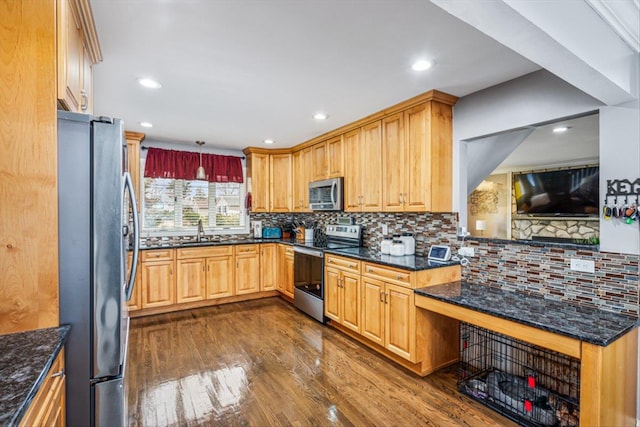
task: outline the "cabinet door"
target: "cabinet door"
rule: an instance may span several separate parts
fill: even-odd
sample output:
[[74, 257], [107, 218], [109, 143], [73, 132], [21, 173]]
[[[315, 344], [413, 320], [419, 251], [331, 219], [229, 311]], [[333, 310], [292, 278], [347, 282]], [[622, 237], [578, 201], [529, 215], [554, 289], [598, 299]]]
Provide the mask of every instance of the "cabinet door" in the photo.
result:
[[233, 255], [224, 255], [222, 256], [210, 257], [206, 258], [206, 299], [213, 299], [232, 296], [234, 295], [234, 270]]
[[361, 315], [360, 311], [361, 303], [360, 292], [361, 294], [360, 276], [356, 274], [346, 272], [342, 272], [341, 293], [342, 304], [341, 315], [341, 324], [359, 333], [360, 333]]
[[270, 157], [270, 189], [271, 199], [270, 212], [292, 212], [292, 169], [291, 154], [272, 154]]
[[260, 263], [259, 254], [242, 255], [236, 256], [236, 271], [235, 275], [236, 279], [236, 294], [239, 295], [257, 292], [260, 290]]
[[276, 248], [276, 258], [277, 256], [276, 265], [276, 287], [278, 291], [284, 294], [286, 288], [285, 281], [286, 283], [285, 270], [285, 264], [287, 245], [282, 244], [278, 244]]
[[325, 315], [329, 318], [337, 322], [341, 322], [340, 311], [340, 299], [341, 295], [340, 290], [341, 273], [339, 270], [331, 268], [325, 268], [325, 281], [324, 285], [325, 301]]
[[89, 114], [93, 113], [93, 105], [92, 64], [88, 50], [83, 41], [82, 50], [82, 74], [80, 94], [81, 98], [80, 99], [81, 104], [80, 107], [81, 112]]
[[385, 310], [385, 347], [390, 351], [402, 357], [411, 361], [415, 361], [415, 337], [416, 333], [415, 316], [414, 293], [412, 289], [406, 288], [386, 283]]
[[269, 212], [270, 192], [269, 154], [252, 153], [248, 158], [250, 174], [252, 179], [252, 212]]
[[362, 211], [382, 211], [382, 177], [380, 173], [382, 166], [382, 130], [381, 120], [363, 127], [360, 154], [360, 181], [362, 201], [361, 207]]
[[180, 303], [204, 300], [205, 295], [206, 263], [204, 258], [196, 258], [194, 259], [181, 259], [176, 262], [176, 302]]
[[307, 148], [293, 153], [292, 156], [293, 174], [292, 178], [293, 206], [295, 212], [309, 212], [308, 191], [308, 183], [310, 182], [311, 158], [311, 148]]
[[[136, 269], [136, 273], [134, 281], [134, 286], [131, 297], [127, 304], [128, 306], [128, 310], [131, 311], [139, 310], [141, 307], [141, 286], [142, 288], [141, 279], [141, 264], [138, 260], [138, 268]], [[132, 253], [127, 253], [127, 272], [131, 267], [132, 257]]]
[[362, 277], [362, 300], [361, 309], [362, 313], [361, 330], [362, 335], [379, 345], [385, 346], [385, 306], [384, 299], [385, 289], [384, 282], [366, 277]]
[[312, 181], [325, 180], [328, 176], [327, 154], [326, 149], [326, 142], [322, 142], [314, 145], [311, 147], [312, 153], [312, 171], [313, 171], [311, 179]]
[[82, 33], [79, 17], [73, 1], [69, 0], [58, 0], [57, 4], [58, 8], [58, 25], [57, 44], [58, 56], [57, 60], [58, 64], [58, 99], [60, 103], [66, 110], [70, 111], [81, 112], [81, 91], [83, 64], [83, 56]]
[[277, 265], [276, 244], [260, 244], [260, 290], [265, 291], [276, 290], [277, 275], [276, 274], [277, 270], [276, 265]]
[[405, 144], [403, 130], [403, 113], [398, 113], [386, 118], [382, 122], [382, 128], [383, 132], [382, 141], [382, 155], [383, 197], [383, 211], [402, 211], [404, 208], [405, 190], [404, 190], [406, 162]]
[[344, 153], [343, 138], [342, 135], [331, 139], [326, 142], [326, 150], [328, 173], [329, 178], [344, 176]]
[[361, 196], [360, 173], [361, 157], [365, 154], [360, 152], [362, 133], [361, 128], [344, 134], [344, 155], [345, 159], [344, 166], [344, 211], [361, 211]]
[[142, 262], [142, 308], [148, 308], [171, 305], [175, 303], [175, 287], [173, 271], [173, 261], [163, 261], [161, 262]]
[[294, 294], [294, 258], [293, 253], [286, 255], [284, 264], [285, 278], [285, 294], [292, 298], [293, 298]]
[[[405, 111], [406, 135], [406, 152], [405, 156], [406, 172], [405, 184], [406, 198], [405, 211], [431, 211], [431, 196], [433, 190], [431, 186], [431, 169], [432, 159], [430, 158], [431, 146], [429, 130], [429, 122], [430, 109], [429, 104], [424, 104]], [[451, 158], [442, 160], [451, 162]], [[451, 191], [450, 187], [447, 191]]]

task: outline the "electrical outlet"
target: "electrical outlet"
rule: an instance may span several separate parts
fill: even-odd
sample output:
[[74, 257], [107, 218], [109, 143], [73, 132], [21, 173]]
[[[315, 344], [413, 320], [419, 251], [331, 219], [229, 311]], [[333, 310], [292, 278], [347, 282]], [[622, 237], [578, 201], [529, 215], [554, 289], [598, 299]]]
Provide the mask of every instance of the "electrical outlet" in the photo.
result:
[[475, 255], [475, 251], [473, 247], [460, 247], [458, 251], [458, 255], [468, 257], [474, 257]]
[[595, 273], [595, 268], [594, 261], [590, 260], [577, 259], [571, 258], [570, 262], [570, 266], [571, 270], [584, 272], [591, 273]]
[[388, 228], [387, 224], [381, 224], [382, 233], [385, 237], [388, 233]]

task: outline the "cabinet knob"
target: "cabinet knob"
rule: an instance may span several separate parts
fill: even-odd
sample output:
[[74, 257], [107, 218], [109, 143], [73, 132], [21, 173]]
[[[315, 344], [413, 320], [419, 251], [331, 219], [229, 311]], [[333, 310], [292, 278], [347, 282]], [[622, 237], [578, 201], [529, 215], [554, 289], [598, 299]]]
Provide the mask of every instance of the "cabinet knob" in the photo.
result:
[[59, 370], [61, 371], [56, 372], [51, 375], [52, 378], [60, 377], [64, 377], [65, 375], [65, 371], [63, 370]]
[[403, 276], [399, 275], [395, 277], [397, 278], [396, 279], [400, 280], [403, 278], [401, 277]]
[[82, 89], [81, 92], [81, 100], [82, 98], [81, 105], [81, 109], [82, 111], [86, 111], [88, 108], [88, 95], [86, 91], [87, 90]]
[[373, 271], [373, 270], [369, 268], [367, 271], [368, 273], [372, 273]]

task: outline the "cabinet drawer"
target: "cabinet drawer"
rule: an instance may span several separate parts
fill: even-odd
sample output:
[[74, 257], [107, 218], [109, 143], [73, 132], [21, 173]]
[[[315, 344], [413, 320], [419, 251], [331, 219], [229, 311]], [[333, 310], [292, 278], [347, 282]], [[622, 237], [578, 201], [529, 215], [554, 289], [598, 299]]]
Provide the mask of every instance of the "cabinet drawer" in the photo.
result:
[[174, 249], [155, 249], [153, 250], [142, 250], [140, 253], [140, 257], [142, 261], [158, 261], [173, 260], [174, 254]]
[[53, 410], [52, 405], [59, 403], [56, 393], [60, 394], [60, 388], [65, 379], [64, 366], [64, 350], [61, 350], [47, 373], [45, 378], [19, 425], [23, 426], [42, 425], [46, 418], [47, 414]]
[[181, 248], [176, 250], [176, 255], [177, 259], [196, 258], [200, 258], [220, 256], [229, 256], [233, 254], [233, 246], [229, 245], [222, 246], [218, 246], [190, 248]]
[[246, 244], [244, 245], [238, 245], [235, 247], [235, 251], [236, 255], [244, 255], [259, 254], [259, 245], [257, 244]]
[[338, 268], [356, 273], [360, 273], [360, 262], [349, 258], [345, 258], [333, 255], [325, 255], [326, 266], [329, 266]]
[[365, 263], [363, 270], [363, 275], [370, 277], [379, 279], [384, 280], [390, 280], [396, 283], [400, 283], [410, 287], [411, 283], [411, 273], [407, 271], [385, 267], [383, 267], [377, 264]]

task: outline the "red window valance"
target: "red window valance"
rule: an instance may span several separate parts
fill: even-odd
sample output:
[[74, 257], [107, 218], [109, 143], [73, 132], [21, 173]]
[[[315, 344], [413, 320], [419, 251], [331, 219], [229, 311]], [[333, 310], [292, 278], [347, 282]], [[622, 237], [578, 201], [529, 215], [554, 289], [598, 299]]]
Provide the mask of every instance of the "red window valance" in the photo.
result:
[[[190, 180], [195, 180], [197, 171], [200, 164], [200, 154], [195, 152], [191, 152], [161, 149], [157, 148], [149, 148], [147, 153], [145, 165], [144, 177], [157, 178], [168, 178]], [[241, 157], [207, 154], [202, 153], [202, 166], [204, 167], [206, 175], [206, 180], [210, 182], [226, 182], [243, 183], [243, 174]]]

